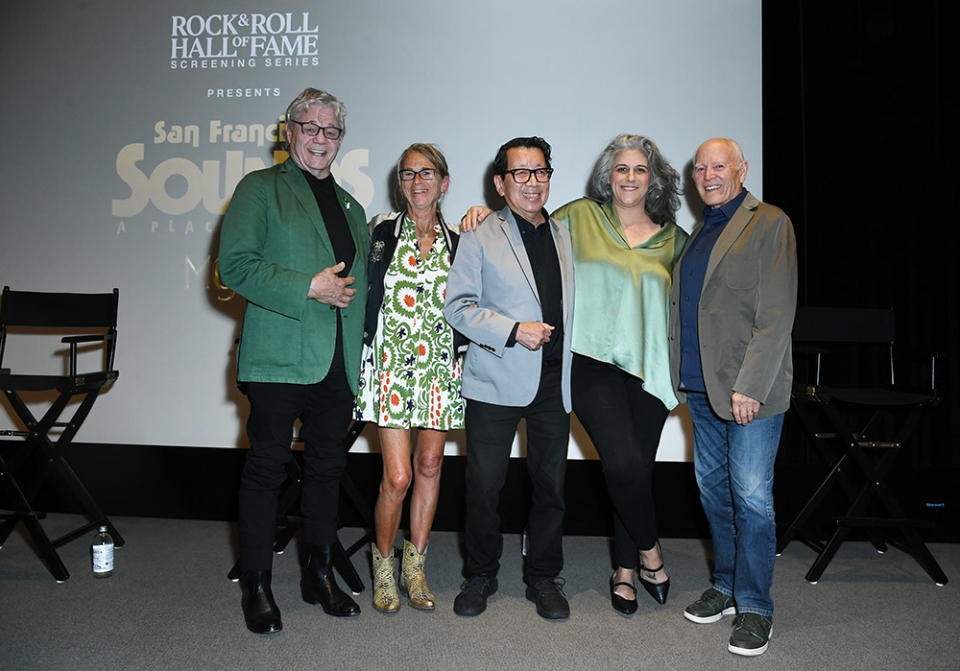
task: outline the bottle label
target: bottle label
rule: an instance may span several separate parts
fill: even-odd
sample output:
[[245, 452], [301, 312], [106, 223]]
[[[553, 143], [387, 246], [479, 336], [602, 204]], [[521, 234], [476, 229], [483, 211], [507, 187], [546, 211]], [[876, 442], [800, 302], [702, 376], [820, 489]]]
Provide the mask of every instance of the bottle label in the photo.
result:
[[102, 573], [112, 571], [114, 567], [114, 544], [100, 544], [92, 546], [93, 552], [92, 561], [94, 573]]

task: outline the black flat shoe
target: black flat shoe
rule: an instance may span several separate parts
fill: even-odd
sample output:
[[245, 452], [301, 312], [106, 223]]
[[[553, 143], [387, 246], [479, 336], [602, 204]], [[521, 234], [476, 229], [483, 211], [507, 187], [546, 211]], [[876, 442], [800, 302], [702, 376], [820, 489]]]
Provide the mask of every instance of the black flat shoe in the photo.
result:
[[645, 569], [643, 566], [638, 574], [639, 580], [646, 592], [655, 599], [658, 603], [662, 605], [666, 603], [670, 582], [669, 578], [665, 581], [661, 583], [655, 583], [644, 579], [642, 572], [646, 570], [652, 573], [656, 573], [664, 568], [663, 563], [655, 569]]
[[[616, 569], [611, 576], [609, 582], [610, 587], [611, 603], [613, 609], [622, 614], [627, 615], [631, 615], [636, 612], [638, 606], [636, 598], [636, 589], [634, 584], [625, 582], [614, 582], [616, 574]], [[627, 599], [614, 592], [615, 588], [619, 586], [625, 586], [630, 588], [634, 593], [634, 599]]]

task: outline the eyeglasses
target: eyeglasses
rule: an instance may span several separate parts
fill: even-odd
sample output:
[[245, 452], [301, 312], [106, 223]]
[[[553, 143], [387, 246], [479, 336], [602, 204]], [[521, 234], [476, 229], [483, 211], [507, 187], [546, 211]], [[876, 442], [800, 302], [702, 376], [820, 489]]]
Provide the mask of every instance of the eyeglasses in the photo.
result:
[[343, 129], [333, 126], [320, 126], [316, 123], [312, 121], [308, 121], [304, 122], [289, 118], [286, 122], [298, 124], [301, 128], [301, 132], [310, 137], [316, 137], [322, 131], [325, 138], [332, 140], [336, 140], [340, 138], [343, 132]]
[[549, 181], [554, 171], [552, 168], [525, 169], [519, 168], [520, 169], [505, 170], [503, 174], [510, 174], [516, 183], [523, 184], [529, 182], [531, 175], [535, 176], [537, 182], [543, 183]]
[[399, 179], [404, 182], [409, 182], [414, 180], [417, 175], [424, 181], [432, 181], [439, 170], [432, 168], [425, 168], [418, 171], [410, 169], [403, 169], [398, 171]]

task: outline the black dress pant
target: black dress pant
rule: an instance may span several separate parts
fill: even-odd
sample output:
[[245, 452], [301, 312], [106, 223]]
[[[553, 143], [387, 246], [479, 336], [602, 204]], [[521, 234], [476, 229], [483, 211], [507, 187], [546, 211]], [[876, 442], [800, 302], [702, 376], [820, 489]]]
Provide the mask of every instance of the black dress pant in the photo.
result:
[[588, 433], [601, 459], [609, 497], [614, 507], [614, 560], [619, 567], [633, 569], [637, 567], [638, 551], [653, 548], [658, 538], [652, 488], [652, 473], [662, 430], [668, 411], [661, 401], [642, 389], [643, 381], [610, 364], [574, 353], [572, 372], [572, 391], [574, 411]]
[[563, 408], [561, 385], [562, 366], [556, 365], [542, 368], [538, 393], [529, 405], [521, 407], [503, 406], [468, 399], [466, 412], [467, 455], [466, 478], [466, 576], [493, 576], [497, 574], [503, 544], [498, 509], [500, 494], [505, 482], [513, 440], [520, 420], [526, 419], [527, 465], [532, 482], [532, 499], [527, 528], [527, 553], [524, 576], [526, 582], [532, 584], [543, 578], [557, 576], [563, 567], [562, 534], [564, 511], [564, 482], [569, 431], [569, 415]]
[[340, 479], [345, 469], [346, 457], [343, 442], [350, 421], [354, 396], [347, 381], [341, 358], [339, 366], [333, 366], [325, 379], [315, 384], [246, 383], [251, 408], [247, 429], [250, 447], [242, 475], [239, 496], [239, 532], [241, 568], [245, 571], [270, 569], [272, 565], [272, 549], [276, 528], [278, 493], [286, 477], [286, 465], [292, 457], [291, 444], [294, 421], [299, 418], [302, 423], [301, 436], [304, 440], [301, 510], [304, 521], [304, 541], [309, 544], [327, 545], [336, 542]]

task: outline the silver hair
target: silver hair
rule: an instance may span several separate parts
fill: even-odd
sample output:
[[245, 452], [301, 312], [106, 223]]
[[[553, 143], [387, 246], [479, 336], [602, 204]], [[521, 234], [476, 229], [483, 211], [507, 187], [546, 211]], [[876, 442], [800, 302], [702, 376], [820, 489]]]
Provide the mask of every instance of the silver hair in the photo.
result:
[[605, 148], [596, 163], [591, 180], [593, 191], [601, 200], [608, 201], [613, 197], [610, 180], [616, 156], [626, 150], [637, 149], [647, 157], [649, 174], [649, 185], [645, 200], [645, 210], [654, 222], [661, 226], [669, 222], [675, 222], [675, 214], [680, 206], [680, 177], [661, 153], [654, 142], [646, 136], [630, 134], [621, 134], [614, 138]]
[[738, 142], [732, 139], [727, 138], [727, 141], [733, 145], [736, 150], [739, 159], [741, 163], [745, 161], [745, 157], [742, 148]]
[[285, 119], [295, 119], [312, 105], [320, 105], [330, 108], [335, 114], [338, 127], [342, 130], [341, 138], [346, 132], [345, 119], [347, 115], [346, 105], [335, 96], [325, 91], [313, 88], [306, 88], [288, 105], [285, 115]]

